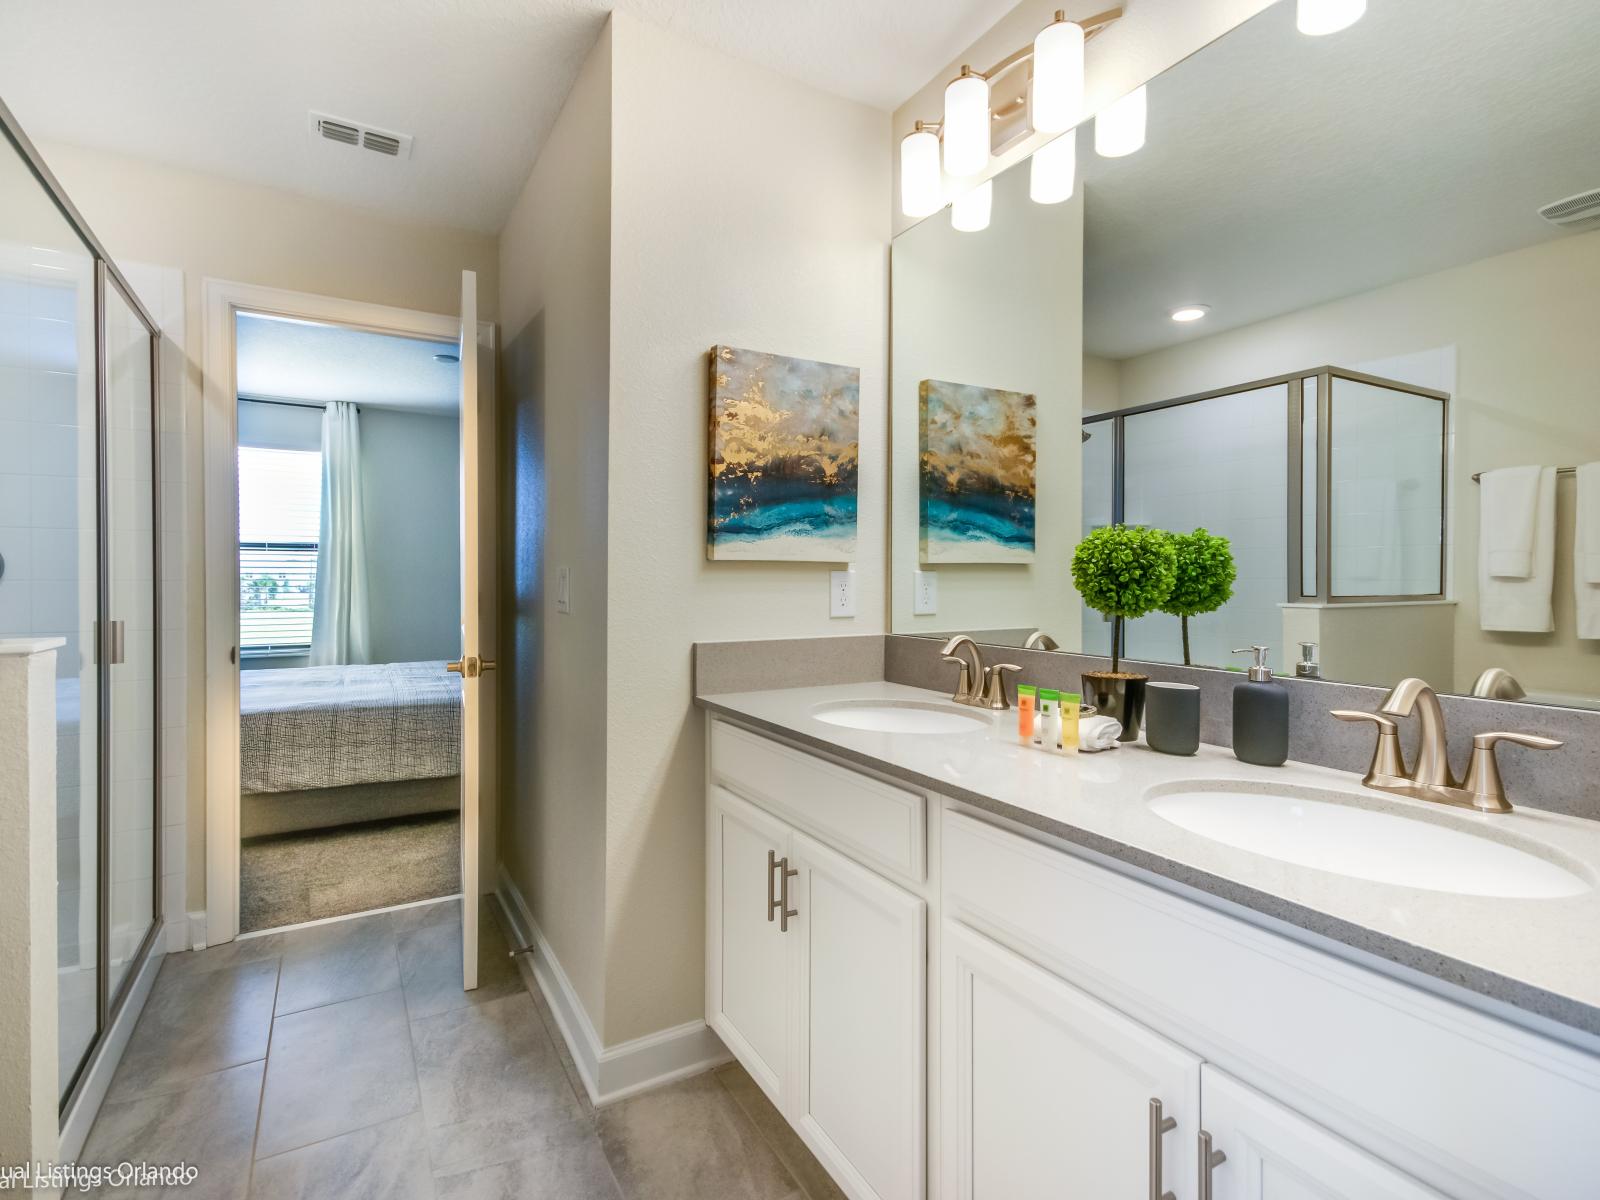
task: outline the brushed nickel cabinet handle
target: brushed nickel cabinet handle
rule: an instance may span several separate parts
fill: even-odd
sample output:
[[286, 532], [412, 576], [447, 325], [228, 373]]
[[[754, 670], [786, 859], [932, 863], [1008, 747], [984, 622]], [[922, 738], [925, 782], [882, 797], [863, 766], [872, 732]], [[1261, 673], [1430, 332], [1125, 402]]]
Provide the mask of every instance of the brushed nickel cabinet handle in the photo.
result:
[[1163, 1135], [1176, 1127], [1177, 1119], [1164, 1116], [1162, 1102], [1157, 1098], [1151, 1098], [1149, 1102], [1149, 1200], [1176, 1200], [1175, 1192], [1169, 1190], [1163, 1191]]
[[787, 933], [789, 917], [798, 916], [798, 910], [789, 908], [789, 879], [798, 875], [798, 870], [789, 868], [786, 856], [778, 862], [782, 873], [780, 921], [780, 932]]
[[110, 640], [110, 646], [108, 656], [109, 663], [113, 665], [120, 665], [125, 663], [125, 621], [119, 619], [111, 621], [109, 626]]
[[775, 851], [769, 850], [767, 854], [767, 910], [766, 919], [770, 923], [774, 920], [777, 912], [781, 906], [776, 894], [776, 883], [775, 872], [778, 866]]
[[1198, 1200], [1213, 1200], [1213, 1170], [1227, 1161], [1227, 1156], [1223, 1151], [1214, 1149], [1212, 1135], [1205, 1130], [1201, 1130], [1198, 1136], [1198, 1182], [1199, 1186]]

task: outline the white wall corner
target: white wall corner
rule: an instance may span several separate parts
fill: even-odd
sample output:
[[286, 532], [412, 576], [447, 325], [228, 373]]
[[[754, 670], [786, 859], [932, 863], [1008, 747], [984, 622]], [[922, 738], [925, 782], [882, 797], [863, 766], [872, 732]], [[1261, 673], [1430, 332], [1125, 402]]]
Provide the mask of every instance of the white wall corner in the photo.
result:
[[501, 863], [497, 870], [497, 897], [520, 942], [534, 949], [519, 959], [547, 1001], [592, 1103], [599, 1107], [710, 1069], [732, 1059], [720, 1038], [701, 1019], [605, 1048], [569, 979], [538, 926], [521, 893]]

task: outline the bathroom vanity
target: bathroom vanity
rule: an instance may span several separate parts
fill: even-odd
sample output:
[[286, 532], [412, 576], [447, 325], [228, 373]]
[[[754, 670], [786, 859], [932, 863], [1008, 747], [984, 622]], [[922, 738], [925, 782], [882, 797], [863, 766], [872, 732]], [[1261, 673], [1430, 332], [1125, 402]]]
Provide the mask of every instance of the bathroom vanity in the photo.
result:
[[1281, 770], [1247, 766], [1213, 745], [1191, 758], [1162, 757], [1137, 744], [1094, 755], [1054, 756], [1016, 744], [1014, 713], [955, 707], [936, 694], [887, 682], [701, 696], [707, 722], [707, 1021], [852, 1198], [1280, 1198], [1594, 1197], [1600, 1187], [1600, 927], [1600, 824], [1530, 809], [1490, 817], [1363, 790], [1356, 775], [1291, 762]]

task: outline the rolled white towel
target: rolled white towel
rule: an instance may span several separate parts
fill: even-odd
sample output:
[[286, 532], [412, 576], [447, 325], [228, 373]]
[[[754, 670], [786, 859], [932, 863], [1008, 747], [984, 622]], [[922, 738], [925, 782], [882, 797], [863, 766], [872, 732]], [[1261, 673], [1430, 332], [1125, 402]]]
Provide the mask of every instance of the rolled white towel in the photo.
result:
[[1091, 716], [1081, 720], [1079, 730], [1079, 749], [1083, 752], [1095, 752], [1117, 748], [1122, 730], [1120, 720], [1106, 716]]

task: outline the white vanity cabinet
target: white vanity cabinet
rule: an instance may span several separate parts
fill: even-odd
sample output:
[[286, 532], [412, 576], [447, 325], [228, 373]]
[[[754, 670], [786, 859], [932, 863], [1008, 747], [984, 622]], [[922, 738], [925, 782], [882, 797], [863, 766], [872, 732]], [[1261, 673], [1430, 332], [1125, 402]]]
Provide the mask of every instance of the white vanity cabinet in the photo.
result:
[[[946, 798], [913, 790], [717, 718], [709, 722], [707, 1018], [852, 1200], [1597, 1200], [1600, 1184], [1600, 1056], [1409, 981], [1268, 922]], [[1218, 1158], [1204, 1169], [1205, 1138]]]
[[1152, 1180], [1162, 1181], [1149, 1195], [1171, 1190], [1187, 1197], [1200, 1118], [1201, 1060], [998, 945], [954, 922], [946, 922], [941, 939], [943, 1100], [940, 1179], [945, 1200], [1063, 1200], [1145, 1196]]
[[1214, 1200], [1324, 1200], [1331, 1197], [1353, 1200], [1445, 1200], [1444, 1196], [1377, 1160], [1286, 1107], [1236, 1081], [1214, 1066], [1202, 1067], [1202, 1115], [1211, 1146], [1226, 1157], [1214, 1166], [1194, 1168], [1209, 1170]]
[[[920, 896], [838, 848], [851, 843], [870, 846], [907, 865], [920, 861], [923, 797], [818, 760], [796, 765], [791, 749], [718, 724], [708, 809], [708, 974], [707, 1019], [844, 1190], [856, 1200], [919, 1200], [925, 1193], [926, 903]], [[825, 818], [821, 823], [802, 810], [813, 793]], [[897, 846], [890, 829], [919, 835]], [[801, 808], [794, 823], [775, 814]], [[917, 820], [909, 824], [902, 819], [913, 802]], [[732, 752], [717, 759], [717, 746]]]

